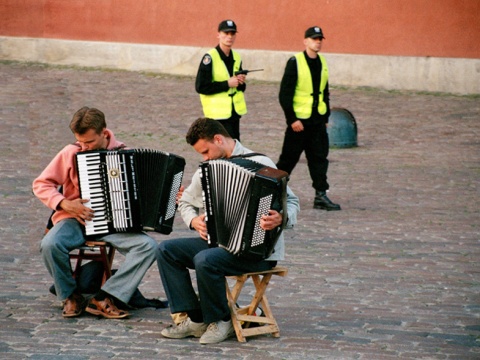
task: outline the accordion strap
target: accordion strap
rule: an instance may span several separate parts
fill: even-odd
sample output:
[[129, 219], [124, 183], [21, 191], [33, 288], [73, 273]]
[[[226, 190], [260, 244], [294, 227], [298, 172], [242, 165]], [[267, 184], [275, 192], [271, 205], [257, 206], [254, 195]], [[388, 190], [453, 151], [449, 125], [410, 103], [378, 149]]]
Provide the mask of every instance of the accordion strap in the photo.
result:
[[266, 157], [267, 156], [261, 153], [253, 152], [251, 153], [241, 154], [232, 156], [228, 159], [237, 158], [244, 158], [256, 156], [262, 156]]

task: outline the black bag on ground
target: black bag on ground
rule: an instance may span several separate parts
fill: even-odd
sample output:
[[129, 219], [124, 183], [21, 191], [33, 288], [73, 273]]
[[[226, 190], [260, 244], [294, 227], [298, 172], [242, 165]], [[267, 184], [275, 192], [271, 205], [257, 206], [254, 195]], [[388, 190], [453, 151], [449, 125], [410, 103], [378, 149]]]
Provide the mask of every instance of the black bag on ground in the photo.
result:
[[[77, 289], [80, 293], [90, 295], [96, 294], [100, 290], [103, 274], [103, 264], [98, 261], [91, 261], [81, 266], [79, 274], [76, 279], [77, 285]], [[155, 299], [146, 299], [137, 287], [128, 304], [126, 305], [120, 302], [116, 302], [117, 307], [125, 309], [126, 308], [144, 308], [148, 307], [159, 308], [168, 308], [168, 302]], [[53, 284], [49, 289], [50, 293], [57, 295]], [[112, 274], [114, 274], [116, 270], [112, 270]]]

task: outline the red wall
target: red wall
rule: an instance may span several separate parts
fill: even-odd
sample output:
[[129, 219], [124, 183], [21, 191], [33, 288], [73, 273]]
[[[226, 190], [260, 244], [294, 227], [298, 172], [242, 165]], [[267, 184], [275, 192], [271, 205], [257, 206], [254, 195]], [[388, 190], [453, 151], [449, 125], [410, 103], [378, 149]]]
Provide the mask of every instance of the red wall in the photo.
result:
[[47, 0], [0, 0], [0, 35], [30, 37], [197, 46], [212, 46], [216, 44], [216, 26], [223, 19], [232, 18], [236, 21], [239, 31], [236, 48], [295, 51], [303, 48], [303, 32], [309, 26], [318, 25], [323, 28], [326, 39], [322, 51], [331, 53], [472, 58], [480, 58], [480, 0], [254, 0], [245, 0], [216, 2], [209, 0]]

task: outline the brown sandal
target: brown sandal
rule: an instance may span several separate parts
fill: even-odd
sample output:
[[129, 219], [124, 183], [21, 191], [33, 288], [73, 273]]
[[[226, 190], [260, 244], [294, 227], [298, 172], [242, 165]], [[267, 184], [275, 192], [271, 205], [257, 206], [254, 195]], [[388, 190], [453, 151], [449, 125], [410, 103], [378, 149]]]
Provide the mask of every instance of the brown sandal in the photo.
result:
[[119, 309], [113, 304], [112, 300], [107, 297], [103, 301], [99, 301], [94, 298], [91, 299], [86, 309], [85, 309], [88, 313], [99, 316], [102, 316], [109, 319], [119, 319], [127, 317], [131, 314], [127, 312]]
[[64, 305], [62, 313], [63, 318], [68, 318], [77, 317], [81, 315], [82, 314], [85, 307], [85, 299], [81, 295], [74, 293], [64, 301]]

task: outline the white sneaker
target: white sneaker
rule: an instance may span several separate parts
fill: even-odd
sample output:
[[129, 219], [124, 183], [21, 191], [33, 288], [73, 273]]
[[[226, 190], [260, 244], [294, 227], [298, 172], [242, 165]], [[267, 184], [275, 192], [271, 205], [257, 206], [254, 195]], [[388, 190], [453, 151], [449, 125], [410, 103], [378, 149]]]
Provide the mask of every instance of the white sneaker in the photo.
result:
[[209, 324], [204, 334], [201, 336], [200, 341], [201, 344], [207, 344], [218, 343], [223, 341], [233, 335], [235, 331], [231, 320], [227, 321], [228, 322], [222, 321], [214, 322]]
[[193, 336], [197, 338], [201, 337], [205, 332], [207, 328], [207, 324], [201, 323], [196, 323], [191, 321], [189, 317], [177, 325], [172, 325], [166, 328], [161, 331], [161, 335], [167, 338], [179, 339], [188, 337]]

